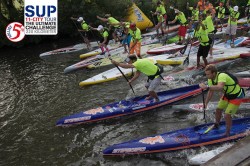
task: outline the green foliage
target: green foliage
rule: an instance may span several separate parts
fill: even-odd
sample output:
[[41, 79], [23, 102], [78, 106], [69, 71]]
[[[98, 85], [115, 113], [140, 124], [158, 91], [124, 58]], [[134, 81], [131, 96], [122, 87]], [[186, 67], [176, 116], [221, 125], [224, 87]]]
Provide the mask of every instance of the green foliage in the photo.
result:
[[[23, 23], [24, 12], [23, 9], [23, 0], [0, 0], [0, 7], [1, 10], [0, 15], [0, 31], [1, 35], [0, 42], [0, 47], [5, 46], [9, 46], [20, 47], [26, 44], [31, 43], [38, 43], [45, 39], [55, 39], [60, 37], [64, 37], [65, 35], [74, 37], [79, 36], [75, 26], [70, 17], [76, 17], [83, 16], [87, 23], [95, 27], [104, 23], [99, 20], [95, 17], [98, 15], [102, 17], [108, 13], [112, 15], [115, 18], [119, 20], [126, 17], [128, 10], [132, 5], [132, 0], [64, 0], [58, 1], [58, 35], [56, 36], [26, 36], [24, 40], [20, 42], [16, 43], [10, 42], [5, 36], [5, 29], [8, 24], [15, 21]], [[175, 7], [187, 14], [186, 7], [187, 1], [189, 2], [190, 6], [192, 6], [196, 4], [198, 0], [166, 0], [162, 0], [165, 4], [169, 20], [173, 20], [175, 15], [173, 10], [169, 9], [170, 5]], [[153, 21], [152, 14], [151, 16], [150, 11], [155, 11], [156, 7], [156, 2], [159, 0], [134, 0], [134, 1], [150, 20]], [[246, 1], [231, 0], [233, 6], [234, 5], [238, 4], [240, 11], [244, 11], [242, 6], [246, 5]], [[19, 2], [19, 7], [17, 7], [15, 1]], [[214, 3], [214, 1], [212, 0], [210, 2]]]

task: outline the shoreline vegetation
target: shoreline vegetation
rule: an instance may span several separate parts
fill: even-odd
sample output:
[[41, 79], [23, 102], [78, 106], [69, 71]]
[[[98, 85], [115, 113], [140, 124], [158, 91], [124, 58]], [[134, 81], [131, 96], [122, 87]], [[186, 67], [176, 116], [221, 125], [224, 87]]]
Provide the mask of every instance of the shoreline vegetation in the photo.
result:
[[[47, 35], [26, 35], [22, 41], [16, 43], [9, 41], [5, 35], [5, 29], [8, 24], [12, 22], [19, 22], [24, 24], [24, 0], [2, 0], [0, 3], [1, 12], [0, 15], [0, 33], [3, 35], [0, 39], [0, 48], [6, 46], [19, 48], [31, 44], [39, 44], [45, 41], [51, 41], [58, 40], [62, 38], [76, 38], [76, 40], [81, 41], [81, 37], [79, 33], [73, 23], [70, 19], [71, 16], [76, 17], [83, 16], [87, 23], [94, 27], [99, 25], [104, 23], [96, 18], [97, 15], [103, 16], [107, 13], [110, 13], [111, 15], [119, 20], [126, 18], [130, 7], [132, 6], [132, 0], [67, 0], [58, 2], [58, 34], [53, 36]], [[187, 1], [191, 7], [196, 4], [198, 0], [188, 0], [184, 1], [170, 0], [164, 0], [165, 5], [169, 19], [170, 20], [174, 18], [174, 11], [168, 7], [173, 6], [183, 11], [187, 15], [192, 14], [186, 10]], [[155, 11], [157, 0], [134, 0], [136, 4], [151, 21], [157, 18], [152, 18], [150, 11]], [[232, 5], [238, 5], [241, 13], [240, 17], [244, 17], [244, 4], [245, 6], [248, 0], [242, 1], [231, 0]], [[90, 38], [91, 41], [93, 41], [97, 38], [97, 34], [95, 32]], [[217, 0], [210, 0], [210, 2], [216, 5]]]

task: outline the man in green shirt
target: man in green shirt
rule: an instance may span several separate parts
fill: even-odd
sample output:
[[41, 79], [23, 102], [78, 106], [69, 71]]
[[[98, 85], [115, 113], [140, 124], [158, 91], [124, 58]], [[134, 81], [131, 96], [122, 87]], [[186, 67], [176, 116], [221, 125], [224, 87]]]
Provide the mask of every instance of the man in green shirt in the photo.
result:
[[188, 26], [188, 22], [185, 16], [185, 14], [177, 9], [174, 9], [176, 14], [175, 18], [174, 20], [169, 22], [169, 24], [173, 24], [178, 20], [180, 24], [180, 26], [178, 32], [179, 40], [178, 44], [183, 44], [184, 42], [185, 37], [187, 30]]
[[209, 38], [210, 38], [211, 45], [210, 46], [210, 56], [212, 59], [212, 53], [213, 55], [212, 49], [214, 40], [214, 36], [217, 31], [217, 29], [215, 29], [213, 22], [213, 20], [211, 10], [210, 10], [206, 11], [206, 13], [205, 20], [203, 22], [207, 30]]
[[[190, 24], [192, 24], [192, 29], [196, 29], [197, 23], [198, 25], [199, 14], [199, 10], [197, 9], [197, 5], [192, 6], [194, 7], [189, 7], [189, 3], [187, 3], [187, 9], [191, 11], [192, 14], [191, 17], [188, 17], [188, 20], [190, 20]], [[191, 28], [191, 25], [190, 26]]]
[[141, 40], [142, 42], [141, 32], [139, 28], [137, 28], [135, 23], [131, 23], [130, 26], [130, 34], [132, 38], [131, 39], [130, 45], [129, 50], [130, 48], [130, 54], [134, 54], [135, 53], [139, 58], [143, 58], [141, 56]]
[[153, 14], [158, 15], [158, 13], [163, 16], [164, 20], [163, 22], [164, 22], [163, 26], [164, 24], [164, 29], [166, 29], [167, 17], [167, 13], [163, 2], [159, 1], [158, 0], [157, 5], [156, 12]]
[[121, 37], [120, 35], [122, 30], [120, 24], [120, 22], [113, 17], [111, 17], [111, 14], [105, 14], [104, 18], [103, 18], [99, 16], [97, 16], [98, 19], [104, 22], [108, 23], [110, 32], [112, 34], [113, 40], [114, 38], [116, 42], [121, 41]]
[[226, 31], [226, 41], [225, 41], [226, 43], [230, 35], [231, 37], [232, 35], [231, 46], [232, 47], [234, 47], [234, 42], [237, 29], [237, 23], [240, 13], [238, 11], [238, 6], [234, 6], [234, 8], [230, 7], [229, 2], [229, 0], [228, 0], [226, 5], [229, 10], [230, 14], [229, 16], [228, 25]]
[[197, 54], [197, 68], [201, 67], [200, 66], [200, 58], [201, 56], [204, 62], [204, 64], [206, 67], [208, 63], [206, 58], [207, 58], [209, 50], [210, 50], [211, 41], [208, 36], [208, 32], [206, 27], [203, 21], [202, 22], [203, 17], [201, 16], [200, 15], [200, 19], [197, 26], [197, 31], [194, 32], [194, 37], [198, 38], [198, 39], [200, 43], [199, 48]]
[[215, 19], [216, 25], [217, 30], [218, 29], [218, 25], [220, 22], [221, 26], [221, 32], [223, 27], [225, 15], [225, 10], [224, 3], [222, 2], [220, 2], [219, 6], [216, 7], [216, 10], [218, 13], [216, 20]]
[[82, 35], [83, 39], [86, 44], [88, 49], [90, 50], [92, 49], [88, 38], [89, 36], [90, 28], [88, 24], [87, 24], [83, 18], [83, 17], [76, 18], [72, 17], [71, 16], [71, 20], [75, 20], [81, 24], [82, 30], [80, 29], [77, 30], [81, 33], [82, 31], [84, 35]]
[[139, 77], [142, 72], [144, 74], [149, 77], [145, 85], [146, 89], [147, 88], [149, 95], [150, 96], [146, 97], [146, 100], [149, 100], [154, 99], [154, 102], [160, 102], [160, 100], [156, 92], [155, 93], [156, 88], [160, 85], [161, 81], [161, 77], [160, 75], [163, 71], [151, 60], [147, 58], [142, 59], [138, 59], [135, 55], [130, 55], [125, 61], [128, 63], [119, 63], [113, 60], [112, 59], [112, 63], [123, 68], [136, 68], [136, 72], [134, 76], [130, 81], [129, 79], [129, 84], [130, 84]]
[[209, 65], [205, 68], [205, 72], [207, 79], [208, 77], [208, 86], [203, 83], [199, 84], [200, 87], [204, 90], [209, 90], [205, 101], [205, 108], [206, 108], [215, 91], [219, 92], [224, 91], [224, 93], [222, 97], [221, 97], [216, 110], [214, 128], [218, 128], [222, 115], [222, 111], [225, 110], [225, 114], [226, 128], [225, 136], [230, 136], [230, 132], [232, 124], [232, 115], [235, 115], [241, 103], [241, 99], [244, 98], [244, 94], [243, 90], [239, 85], [235, 79], [231, 76], [225, 73], [219, 73], [214, 65]]

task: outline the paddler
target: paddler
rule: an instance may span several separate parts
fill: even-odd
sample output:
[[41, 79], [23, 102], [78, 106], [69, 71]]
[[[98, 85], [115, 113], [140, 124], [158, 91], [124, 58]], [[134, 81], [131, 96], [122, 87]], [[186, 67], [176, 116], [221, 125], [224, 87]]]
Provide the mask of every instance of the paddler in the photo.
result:
[[101, 36], [101, 40], [100, 41], [99, 46], [102, 51], [101, 55], [104, 54], [106, 53], [104, 52], [108, 52], [108, 56], [109, 54], [109, 50], [107, 46], [109, 42], [110, 38], [109, 39], [109, 34], [108, 29], [104, 27], [101, 25], [99, 25], [98, 28], [94, 28], [90, 26], [91, 29], [94, 30], [98, 31]]
[[109, 25], [109, 30], [112, 35], [112, 36], [116, 43], [117, 42], [121, 41], [121, 32], [122, 30], [118, 20], [113, 17], [111, 17], [111, 14], [105, 14], [104, 17], [105, 18], [103, 18], [99, 16], [97, 16], [98, 19], [104, 22], [107, 22]]
[[135, 23], [131, 23], [130, 26], [130, 30], [131, 28], [130, 34], [132, 38], [131, 37], [130, 48], [130, 54], [136, 54], [136, 56], [139, 56], [137, 57], [142, 58], [141, 55], [141, 40], [142, 42], [141, 32], [139, 28], [137, 28]]
[[84, 35], [82, 36], [84, 40], [84, 41], [87, 45], [88, 49], [91, 50], [91, 46], [88, 38], [89, 36], [90, 28], [89, 26], [83, 18], [83, 17], [76, 18], [72, 17], [71, 16], [71, 20], [75, 20], [81, 24], [82, 30], [80, 29], [77, 30], [81, 33], [82, 32], [84, 32]]
[[188, 26], [188, 22], [185, 16], [185, 14], [177, 9], [174, 8], [174, 10], [176, 14], [175, 19], [172, 21], [168, 22], [169, 24], [173, 24], [178, 20], [180, 24], [179, 31], [178, 29], [179, 42], [176, 44], [181, 44], [179, 45], [183, 44], [187, 30]]
[[[157, 15], [157, 20], [158, 22], [156, 26], [155, 24], [155, 28], [158, 34], [158, 30], [161, 29], [162, 34], [162, 38], [164, 35], [164, 31], [163, 27], [164, 21], [165, 23], [164, 16], [160, 13], [162, 12], [158, 11], [154, 13], [151, 14], [156, 15]], [[158, 37], [160, 37], [159, 35]]]
[[216, 9], [218, 13], [217, 18], [215, 20], [216, 24], [216, 28], [218, 28], [218, 23], [222, 24], [221, 25], [221, 32], [223, 27], [225, 15], [225, 10], [224, 3], [222, 2], [220, 2], [219, 6], [216, 7]]
[[154, 99], [154, 102], [159, 102], [160, 100], [156, 92], [155, 93], [156, 88], [160, 85], [162, 77], [160, 74], [163, 72], [163, 68], [160, 66], [156, 64], [151, 60], [147, 58], [142, 59], [138, 59], [136, 55], [129, 55], [127, 59], [124, 61], [128, 63], [119, 63], [113, 60], [111, 62], [114, 64], [123, 68], [136, 68], [136, 72], [134, 76], [130, 81], [129, 79], [129, 84], [130, 84], [139, 77], [142, 72], [144, 74], [149, 77], [145, 85], [146, 89], [147, 88], [149, 95], [149, 96], [144, 99], [149, 100]]
[[201, 67], [200, 66], [200, 58], [201, 56], [204, 62], [204, 64], [206, 67], [208, 63], [206, 58], [207, 58], [210, 48], [211, 43], [211, 39], [209, 39], [208, 32], [203, 20], [205, 16], [205, 14], [201, 14], [200, 17], [197, 27], [196, 31], [194, 33], [194, 37], [198, 38], [198, 39], [200, 43], [199, 48], [197, 54], [197, 68]]
[[230, 13], [229, 17], [228, 24], [226, 31], [226, 36], [225, 45], [227, 41], [230, 35], [231, 36], [232, 36], [231, 44], [230, 42], [231, 47], [235, 47], [234, 44], [235, 37], [237, 29], [237, 21], [240, 15], [240, 13], [238, 11], [238, 6], [234, 6], [233, 9], [229, 4], [229, 0], [228, 0], [226, 4], [227, 8], [228, 8]]
[[230, 136], [230, 132], [232, 124], [232, 115], [235, 115], [240, 105], [242, 100], [241, 100], [245, 95], [243, 90], [237, 82], [237, 81], [236, 77], [230, 75], [225, 73], [219, 73], [216, 68], [215, 65], [211, 64], [206, 67], [205, 70], [206, 77], [208, 78], [208, 86], [203, 83], [199, 84], [200, 87], [204, 90], [208, 90], [208, 93], [205, 102], [205, 108], [206, 108], [215, 91], [219, 92], [224, 91], [223, 95], [220, 99], [218, 105], [216, 109], [215, 119], [215, 123], [213, 126], [214, 128], [218, 128], [222, 115], [222, 111], [225, 110], [225, 116], [224, 116], [226, 123], [226, 127], [225, 136]]

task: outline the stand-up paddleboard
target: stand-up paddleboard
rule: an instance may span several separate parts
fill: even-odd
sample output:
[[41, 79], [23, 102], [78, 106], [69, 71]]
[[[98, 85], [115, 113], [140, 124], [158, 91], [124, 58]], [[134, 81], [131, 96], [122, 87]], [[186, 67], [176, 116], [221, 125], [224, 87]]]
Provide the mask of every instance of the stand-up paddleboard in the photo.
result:
[[[174, 25], [176, 26], [171, 26], [164, 31], [164, 35], [170, 34], [171, 33], [177, 31], [180, 25]], [[157, 32], [155, 31], [151, 31], [153, 32], [150, 32], [142, 34], [142, 37], [150, 36], [155, 35], [157, 35]]]
[[[104, 66], [110, 65], [112, 64], [109, 58], [104, 58], [100, 60], [99, 61], [87, 66], [87, 68], [96, 68]], [[118, 62], [122, 62], [127, 58], [128, 54], [128, 53], [120, 53], [116, 54], [111, 54], [110, 58]], [[145, 55], [145, 54], [148, 49], [156, 47], [160, 45], [161, 44], [152, 44], [150, 45], [145, 45], [141, 47], [141, 54], [142, 56]]]
[[[202, 107], [204, 107], [203, 103], [195, 103], [193, 104], [185, 104], [177, 105], [173, 105], [172, 108], [178, 111], [185, 111], [198, 112], [202, 112], [202, 113], [204, 112], [204, 108]], [[213, 111], [217, 108], [218, 102], [209, 102], [206, 109], [208, 111]], [[250, 103], [246, 103], [242, 103], [239, 108], [239, 109], [237, 110], [242, 111], [250, 109]], [[250, 102], [250, 98], [249, 101]]]
[[[92, 56], [97, 55], [102, 53], [102, 51], [99, 47], [98, 49], [96, 49], [90, 52], [83, 54], [80, 55], [81, 60], [82, 59]], [[109, 52], [110, 51], [117, 49], [120, 49], [121, 47], [121, 45], [119, 44], [113, 44], [106, 46], [109, 48]]]
[[245, 71], [234, 73], [235, 76], [240, 77], [250, 77], [250, 69], [249, 71]]
[[177, 150], [197, 147], [219, 143], [234, 140], [245, 137], [250, 134], [250, 118], [243, 118], [239, 119], [234, 119], [230, 135], [229, 137], [225, 137], [226, 126], [224, 121], [220, 123], [220, 128], [210, 130], [208, 133], [204, 134], [208, 127], [212, 125], [212, 123], [200, 125], [198, 126], [182, 129], [152, 136], [133, 140], [126, 142], [113, 145], [107, 148], [103, 151], [103, 155], [110, 156], [117, 156], [137, 154], [146, 154], [164, 152]]
[[[189, 81], [189, 80], [194, 78], [199, 75], [204, 75], [204, 69], [196, 68], [196, 66], [193, 66], [177, 72], [169, 74], [170, 75], [164, 76], [163, 75], [164, 80], [162, 80], [162, 83], [168, 83], [174, 81], [184, 80], [185, 81]], [[221, 62], [214, 62], [209, 64], [215, 64], [215, 65], [219, 71], [220, 70], [229, 66], [232, 62], [233, 61], [225, 61]]]
[[208, 151], [194, 156], [189, 159], [188, 162], [191, 165], [201, 165], [205, 163], [214, 157], [218, 155], [232, 146], [232, 144], [229, 144], [225, 145], [221, 147], [217, 148], [213, 150]]
[[[94, 55], [83, 60], [79, 62], [67, 67], [64, 69], [64, 73], [67, 73], [81, 69], [93, 64], [94, 63], [99, 63], [100, 61], [101, 60], [108, 57], [108, 53], [106, 53], [102, 55], [95, 55], [94, 57]], [[110, 51], [110, 54], [114, 56], [112, 57], [119, 56], [120, 54], [124, 55], [126, 55], [129, 53], [122, 53], [124, 50], [124, 48], [120, 47], [116, 49]]]
[[58, 126], [68, 126], [80, 124], [88, 122], [92, 122], [99, 121], [106, 119], [109, 119], [122, 116], [134, 114], [141, 112], [152, 110], [156, 108], [170, 104], [177, 101], [197, 95], [201, 93], [201, 90], [198, 85], [191, 85], [193, 86], [188, 86], [180, 88], [164, 91], [159, 92], [157, 93], [160, 101], [155, 103], [154, 99], [146, 100], [144, 99], [148, 96], [147, 95], [135, 97], [136, 98], [131, 98], [127, 100], [122, 100], [118, 102], [111, 103], [104, 106], [91, 109], [87, 111], [82, 111], [79, 113], [67, 116], [58, 120], [56, 124]]
[[240, 19], [237, 21], [237, 24], [243, 24], [247, 23], [247, 17], [244, 17]]
[[[41, 59], [42, 58], [46, 58], [52, 55], [65, 54], [76, 53], [82, 51], [83, 49], [87, 49], [86, 44], [84, 43], [80, 43], [82, 44], [78, 44], [71, 46], [67, 47], [54, 50], [42, 53], [39, 55]], [[96, 42], [92, 42], [90, 43], [92, 47], [92, 48], [96, 48], [98, 45], [97, 46]]]
[[250, 58], [250, 49], [249, 48], [245, 48], [248, 50], [248, 53], [241, 53], [240, 56], [242, 58]]
[[[119, 70], [116, 67], [101, 73], [97, 75], [85, 80], [80, 82], [79, 85], [80, 86], [84, 86], [93, 85], [114, 80], [119, 79], [117, 78], [123, 77], [123, 76]], [[133, 72], [137, 71], [135, 70], [137, 69], [127, 69], [120, 67], [119, 67], [121, 71], [122, 71], [125, 76], [131, 76]]]
[[[159, 54], [170, 53], [174, 53], [178, 51], [179, 50], [183, 49], [186, 46], [184, 45], [178, 45], [175, 43], [171, 43], [173, 44], [169, 44], [162, 46], [153, 48], [148, 50], [147, 53], [148, 54], [155, 54], [155, 55]], [[197, 41], [193, 43], [193, 46], [195, 46], [199, 44], [199, 42]], [[187, 47], [189, 48], [190, 47], [190, 43]]]
[[[82, 86], [93, 85], [101, 83], [110, 81], [115, 80], [121, 77], [123, 77], [120, 71], [115, 67], [111, 69], [94, 76], [85, 80], [80, 82], [79, 85]], [[123, 75], [131, 76], [134, 72], [135, 74], [136, 70], [135, 68], [131, 69], [127, 69], [120, 67], [119, 66], [120, 70], [125, 74]], [[152, 57], [147, 57], [154, 60], [158, 63], [159, 60], [162, 59], [170, 58], [173, 56], [169, 54], [170, 55], [160, 55]]]
[[[234, 47], [237, 47], [241, 45], [244, 41], [248, 39], [248, 37], [237, 37], [239, 38], [235, 39], [233, 45], [234, 43]], [[228, 48], [231, 48], [231, 40], [227, 40], [227, 42], [225, 43], [218, 44], [217, 46]]]

